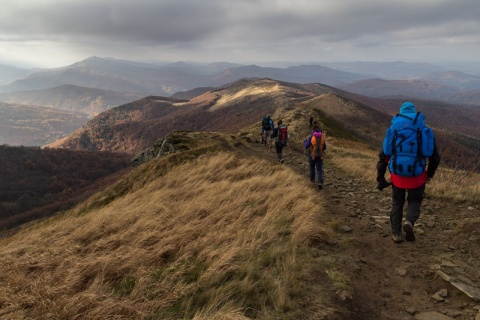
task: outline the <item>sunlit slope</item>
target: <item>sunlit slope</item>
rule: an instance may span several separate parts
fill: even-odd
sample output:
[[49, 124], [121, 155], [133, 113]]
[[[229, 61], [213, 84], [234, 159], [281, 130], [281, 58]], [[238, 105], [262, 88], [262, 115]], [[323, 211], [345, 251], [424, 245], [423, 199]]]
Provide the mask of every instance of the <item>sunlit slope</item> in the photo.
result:
[[77, 130], [68, 137], [51, 144], [51, 147], [78, 149], [120, 151], [134, 154], [150, 146], [157, 140], [176, 130], [187, 130], [207, 132], [212, 131], [228, 133], [235, 133], [244, 128], [258, 123], [258, 129], [262, 118], [267, 114], [272, 114], [292, 109], [301, 102], [315, 97], [318, 93], [333, 90], [322, 85], [301, 85], [284, 83], [268, 79], [241, 80], [228, 87], [216, 89], [189, 100], [181, 100], [151, 96], [131, 103], [107, 110], [89, 121], [81, 128]]
[[41, 223], [14, 236], [0, 241], [0, 278], [3, 288], [0, 292], [1, 314], [13, 319], [114, 319], [242, 319], [251, 318], [274, 319], [299, 319], [314, 315], [316, 319], [328, 319], [336, 311], [332, 306], [329, 280], [324, 278], [320, 284], [312, 281], [314, 275], [319, 278], [318, 265], [313, 262], [330, 235], [322, 224], [322, 201], [318, 193], [307, 187], [302, 177], [285, 167], [261, 160], [248, 150], [237, 152], [177, 153], [153, 160], [135, 169], [128, 177], [66, 214]]

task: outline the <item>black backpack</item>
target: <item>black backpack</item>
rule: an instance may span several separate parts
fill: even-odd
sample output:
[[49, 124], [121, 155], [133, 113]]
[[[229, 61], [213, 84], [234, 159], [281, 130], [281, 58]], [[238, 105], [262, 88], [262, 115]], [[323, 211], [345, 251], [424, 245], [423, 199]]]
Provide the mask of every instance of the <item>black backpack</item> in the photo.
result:
[[269, 117], [265, 117], [262, 121], [262, 126], [264, 129], [265, 130], [271, 130], [271, 125], [270, 121], [271, 121]]
[[272, 138], [277, 138], [279, 133], [279, 131], [278, 127], [274, 129], [273, 130], [271, 137]]

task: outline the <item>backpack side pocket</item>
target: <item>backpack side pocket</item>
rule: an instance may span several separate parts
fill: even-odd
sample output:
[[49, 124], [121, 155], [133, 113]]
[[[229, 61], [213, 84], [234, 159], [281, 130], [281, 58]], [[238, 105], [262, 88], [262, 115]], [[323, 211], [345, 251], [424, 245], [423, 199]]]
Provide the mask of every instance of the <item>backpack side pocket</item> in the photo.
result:
[[392, 156], [393, 155], [394, 141], [394, 129], [391, 127], [386, 130], [386, 134], [384, 138], [383, 145], [383, 153], [388, 156]]
[[427, 128], [422, 129], [422, 139], [421, 143], [422, 143], [421, 147], [422, 155], [425, 157], [429, 157], [433, 155], [434, 145], [434, 139], [433, 132], [430, 128], [426, 127]]

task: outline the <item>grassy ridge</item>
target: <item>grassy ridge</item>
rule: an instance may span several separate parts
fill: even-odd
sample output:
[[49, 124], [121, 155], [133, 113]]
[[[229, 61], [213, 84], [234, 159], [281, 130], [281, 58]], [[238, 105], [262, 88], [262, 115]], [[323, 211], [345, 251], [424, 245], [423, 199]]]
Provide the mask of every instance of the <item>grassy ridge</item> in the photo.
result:
[[[310, 281], [315, 272], [314, 258], [331, 233], [322, 226], [322, 199], [306, 186], [303, 179], [288, 169], [254, 158], [243, 158], [227, 152], [193, 159], [145, 183], [131, 188], [130, 192], [103, 205], [86, 211], [79, 207], [65, 215], [54, 218], [0, 242], [0, 278], [5, 288], [0, 295], [0, 303], [12, 318], [27, 318], [72, 319], [78, 317], [93, 319], [108, 318], [169, 319], [297, 319], [309, 314], [328, 317], [331, 285], [327, 278], [322, 292]], [[151, 162], [133, 172], [129, 179], [143, 179], [144, 174], [153, 173], [168, 158]]]

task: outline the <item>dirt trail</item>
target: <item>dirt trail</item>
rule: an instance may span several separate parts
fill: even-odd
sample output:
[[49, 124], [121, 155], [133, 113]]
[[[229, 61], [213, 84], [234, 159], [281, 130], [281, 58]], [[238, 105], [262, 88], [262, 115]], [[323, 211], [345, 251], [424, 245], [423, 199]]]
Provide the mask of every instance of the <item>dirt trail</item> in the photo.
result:
[[[317, 191], [323, 194], [326, 205], [327, 223], [335, 227], [335, 237], [328, 249], [328, 254], [336, 259], [342, 270], [353, 281], [354, 291], [352, 299], [347, 299], [355, 314], [351, 319], [364, 320], [401, 320], [405, 319], [432, 320], [452, 319], [461, 320], [480, 320], [480, 300], [475, 300], [439, 276], [439, 271], [454, 278], [460, 283], [476, 288], [480, 288], [480, 203], [455, 203], [446, 200], [429, 198], [427, 187], [420, 218], [415, 227], [416, 241], [397, 244], [392, 241], [390, 229], [389, 214], [391, 203], [391, 188], [380, 191], [371, 183], [367, 183], [351, 177], [331, 166], [325, 161], [325, 189]], [[289, 165], [300, 174], [304, 174], [304, 166], [303, 155], [294, 151], [293, 155], [286, 156], [285, 165]], [[268, 158], [277, 163], [274, 152], [265, 152]], [[305, 170], [308, 176], [308, 163]]]

